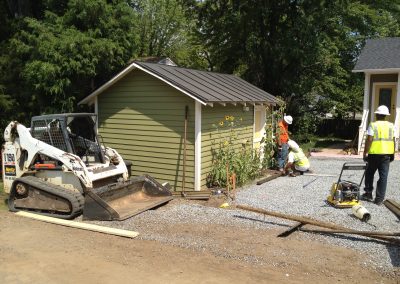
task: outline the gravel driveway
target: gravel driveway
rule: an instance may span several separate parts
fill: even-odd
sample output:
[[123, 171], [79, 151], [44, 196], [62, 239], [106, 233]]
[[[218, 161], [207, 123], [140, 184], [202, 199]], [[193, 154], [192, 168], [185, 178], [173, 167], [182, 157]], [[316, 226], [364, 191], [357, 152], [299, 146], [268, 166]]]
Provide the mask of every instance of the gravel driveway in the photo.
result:
[[[371, 219], [368, 223], [362, 222], [353, 216], [351, 209], [336, 209], [326, 204], [325, 200], [333, 183], [337, 181], [344, 162], [350, 162], [361, 163], [361, 159], [339, 159], [311, 158], [311, 167], [315, 173], [337, 175], [333, 177], [300, 176], [293, 178], [281, 177], [259, 186], [251, 186], [240, 192], [238, 202], [244, 204], [292, 215], [300, 215], [341, 225], [355, 230], [400, 232], [400, 220], [383, 205], [379, 206], [365, 201], [361, 204], [371, 213]], [[400, 267], [400, 247], [389, 246], [369, 241], [359, 241], [361, 237], [356, 237], [357, 241], [352, 237], [336, 237], [324, 236], [323, 239], [334, 244], [359, 250], [367, 253], [379, 268], [385, 268]], [[400, 161], [391, 162], [386, 195], [386, 198], [400, 201]], [[345, 171], [341, 179], [359, 182], [362, 176], [362, 171]], [[316, 234], [302, 234], [311, 238], [315, 238]], [[378, 181], [378, 172], [373, 182]], [[361, 191], [363, 193], [363, 183]]]
[[[398, 218], [383, 205], [379, 206], [372, 203], [362, 202], [371, 215], [371, 220], [367, 223], [362, 222], [352, 215], [351, 209], [337, 209], [327, 205], [325, 201], [333, 183], [337, 181], [344, 162], [363, 162], [359, 159], [327, 158], [311, 157], [311, 166], [314, 173], [336, 176], [332, 177], [326, 176], [320, 177], [314, 176], [280, 177], [261, 185], [252, 185], [241, 188], [237, 194], [237, 204], [241, 204], [282, 213], [308, 217], [341, 225], [355, 230], [400, 232], [400, 223]], [[212, 237], [207, 239], [194, 236], [167, 234], [167, 226], [170, 230], [175, 225], [196, 223], [205, 226], [209, 225], [234, 226], [259, 229], [279, 228], [285, 231], [285, 225], [294, 225], [291, 221], [261, 215], [256, 213], [234, 209], [228, 210], [205, 206], [198, 202], [188, 201], [173, 202], [156, 210], [149, 210], [139, 215], [122, 222], [92, 222], [98, 224], [139, 231], [141, 239], [158, 241], [198, 250], [206, 250], [218, 255], [229, 257], [234, 257], [226, 251], [219, 251], [213, 244]], [[389, 272], [400, 267], [400, 247], [353, 235], [328, 235], [308, 233], [295, 233], [296, 237], [315, 240], [361, 251], [371, 257], [364, 262], [367, 267], [373, 267], [382, 272]], [[386, 198], [400, 201], [400, 161], [391, 162]], [[361, 178], [361, 171], [346, 171], [341, 179], [359, 182]], [[248, 261], [258, 261], [253, 259]]]

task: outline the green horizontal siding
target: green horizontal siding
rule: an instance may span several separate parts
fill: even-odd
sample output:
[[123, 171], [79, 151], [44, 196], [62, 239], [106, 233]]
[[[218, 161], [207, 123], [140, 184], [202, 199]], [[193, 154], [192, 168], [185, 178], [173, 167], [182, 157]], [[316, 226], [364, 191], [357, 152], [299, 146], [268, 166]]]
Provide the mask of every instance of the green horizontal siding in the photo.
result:
[[[203, 188], [206, 184], [206, 179], [210, 171], [211, 171], [213, 158], [212, 153], [212, 149], [218, 149], [219, 143], [223, 143], [225, 140], [229, 140], [229, 137], [234, 137], [235, 145], [234, 143], [234, 148], [238, 149], [242, 147], [242, 143], [246, 141], [250, 145], [252, 146], [253, 140], [253, 119], [254, 121], [253, 107], [248, 111], [243, 111], [243, 106], [241, 105], [236, 106], [230, 105], [225, 106], [215, 105], [212, 107], [202, 107], [202, 143], [201, 172], [201, 185]], [[235, 126], [229, 126], [230, 121], [225, 119], [225, 116], [233, 116], [234, 118], [233, 122]], [[219, 125], [223, 122], [223, 126]], [[234, 132], [230, 132], [232, 128]]]
[[189, 113], [187, 131], [185, 190], [194, 190], [194, 101], [165, 83], [139, 70], [134, 70], [107, 90], [98, 96], [99, 128], [99, 133], [105, 144], [117, 150], [125, 160], [132, 160], [132, 175], [149, 174], [160, 182], [169, 182], [174, 190], [182, 190], [184, 147], [184, 129], [185, 105], [189, 106]]
[[[159, 139], [162, 138], [165, 140], [161, 140], [165, 143], [174, 143], [178, 139], [182, 139], [182, 146], [183, 144], [183, 138], [179, 134], [173, 133], [167, 130], [159, 131], [155, 132], [150, 129], [142, 130], [137, 130], [136, 132], [133, 130], [119, 129], [110, 130], [110, 128], [105, 128], [103, 133], [99, 134], [104, 138], [105, 137], [109, 139], [116, 139], [122, 143], [121, 139], [125, 139], [127, 135], [135, 135], [135, 140], [140, 141], [147, 141], [150, 143], [157, 143], [157, 145], [160, 145]], [[193, 132], [188, 132], [188, 141], [191, 141], [192, 135]], [[191, 144], [188, 144], [189, 148]]]
[[[148, 151], [150, 153], [158, 153], [162, 154], [166, 157], [171, 158], [175, 158], [176, 154], [176, 148], [172, 147], [168, 145], [170, 147], [160, 147], [160, 145], [154, 145], [149, 147], [149, 145], [143, 145], [145, 144], [140, 145], [134, 144], [126, 145], [118, 143], [107, 143], [106, 146], [113, 148], [119, 147], [117, 148], [119, 148], [121, 152], [130, 151], [133, 147], [144, 155], [148, 155]], [[187, 159], [190, 159], [194, 157], [189, 155], [188, 154]], [[192, 149], [188, 148], [189, 150], [193, 150], [193, 146]]]

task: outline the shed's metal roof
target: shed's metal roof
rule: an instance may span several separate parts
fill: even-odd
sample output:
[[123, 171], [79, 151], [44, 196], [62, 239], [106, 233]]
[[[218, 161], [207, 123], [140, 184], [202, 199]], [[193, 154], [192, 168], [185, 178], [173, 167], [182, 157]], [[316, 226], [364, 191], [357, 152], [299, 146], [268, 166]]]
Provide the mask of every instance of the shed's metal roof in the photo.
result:
[[394, 37], [390, 38], [371, 39], [367, 40], [365, 45], [354, 68], [353, 72], [360, 72], [368, 70], [398, 69], [400, 69], [400, 37]]
[[180, 91], [204, 104], [217, 103], [259, 103], [278, 104], [282, 102], [279, 99], [238, 77], [233, 75], [197, 70], [166, 65], [161, 64], [149, 63], [135, 61], [129, 66], [83, 100], [79, 104], [89, 103], [96, 96], [118, 81], [132, 70], [137, 68], [147, 73], [160, 79]]
[[140, 66], [161, 77], [193, 95], [203, 101], [208, 103], [213, 102], [260, 102], [277, 103], [279, 102], [277, 98], [242, 79], [236, 76], [232, 75], [184, 68], [159, 64], [139, 62], [135, 62]]

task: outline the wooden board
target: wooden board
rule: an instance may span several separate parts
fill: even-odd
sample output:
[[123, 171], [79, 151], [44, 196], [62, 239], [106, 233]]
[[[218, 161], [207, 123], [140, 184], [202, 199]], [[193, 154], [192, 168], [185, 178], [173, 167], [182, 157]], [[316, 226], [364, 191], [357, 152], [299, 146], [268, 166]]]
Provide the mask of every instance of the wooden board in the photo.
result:
[[33, 219], [45, 222], [66, 226], [81, 229], [93, 231], [103, 233], [115, 235], [124, 237], [133, 238], [137, 237], [139, 234], [138, 232], [119, 229], [90, 224], [68, 220], [60, 219], [32, 213], [21, 211], [15, 213], [16, 215]]

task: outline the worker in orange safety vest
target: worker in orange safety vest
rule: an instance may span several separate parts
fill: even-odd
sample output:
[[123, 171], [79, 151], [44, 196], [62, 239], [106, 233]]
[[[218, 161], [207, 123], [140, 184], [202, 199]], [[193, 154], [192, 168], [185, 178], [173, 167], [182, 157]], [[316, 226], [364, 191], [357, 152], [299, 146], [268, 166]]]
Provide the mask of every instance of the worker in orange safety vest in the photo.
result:
[[284, 172], [284, 168], [288, 154], [289, 150], [288, 142], [289, 140], [289, 136], [288, 125], [292, 124], [293, 120], [292, 116], [288, 115], [287, 116], [285, 115], [282, 120], [278, 123], [278, 127], [276, 135], [276, 139], [277, 149], [276, 158], [278, 165], [279, 171]]

